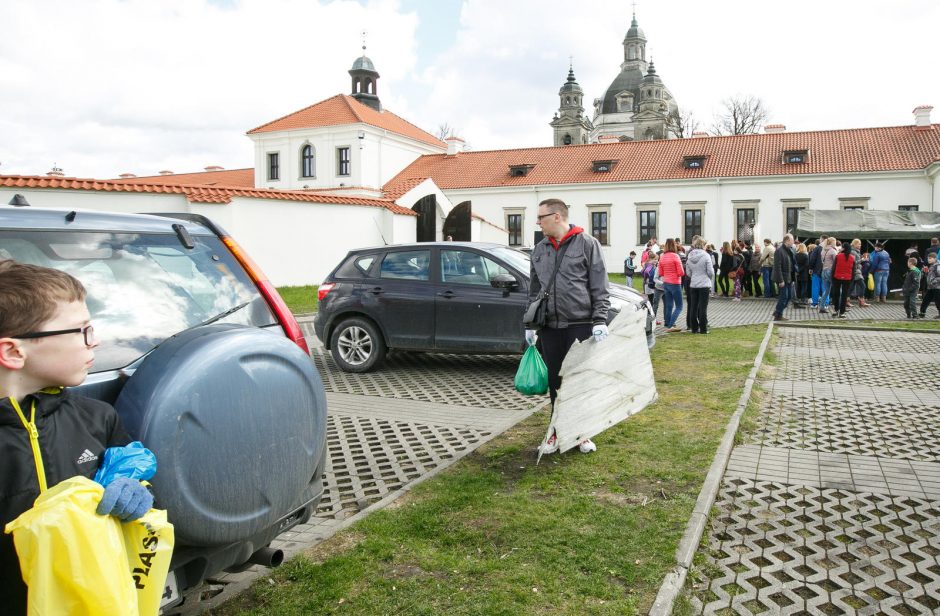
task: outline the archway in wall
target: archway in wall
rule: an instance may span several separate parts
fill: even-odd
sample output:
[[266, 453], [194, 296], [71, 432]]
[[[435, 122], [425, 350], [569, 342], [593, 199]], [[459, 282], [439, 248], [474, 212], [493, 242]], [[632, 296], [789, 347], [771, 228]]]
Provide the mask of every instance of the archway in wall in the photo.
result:
[[471, 231], [470, 227], [471, 215], [471, 201], [465, 201], [454, 207], [448, 215], [445, 220], [443, 228], [443, 239], [450, 235], [454, 241], [471, 241]]
[[436, 198], [433, 194], [424, 197], [417, 201], [411, 209], [418, 214], [416, 225], [416, 240], [419, 242], [429, 242], [435, 240], [435, 218], [437, 207]]

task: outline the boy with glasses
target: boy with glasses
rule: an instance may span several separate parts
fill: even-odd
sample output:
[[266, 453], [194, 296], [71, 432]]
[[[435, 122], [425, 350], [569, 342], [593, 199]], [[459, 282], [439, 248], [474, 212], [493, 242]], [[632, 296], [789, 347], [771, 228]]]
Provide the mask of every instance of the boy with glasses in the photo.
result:
[[[78, 474], [93, 479], [106, 448], [126, 445], [130, 440], [113, 408], [104, 402], [80, 396], [63, 388], [81, 385], [93, 364], [96, 339], [85, 302], [85, 289], [77, 279], [58, 270], [4, 260], [0, 262], [0, 449], [4, 458], [0, 470], [0, 529], [30, 508], [40, 492]], [[143, 516], [153, 505], [153, 497], [139, 481], [119, 477], [107, 485], [97, 513], [129, 521]], [[0, 604], [5, 614], [26, 614], [27, 594], [11, 535], [0, 533]]]

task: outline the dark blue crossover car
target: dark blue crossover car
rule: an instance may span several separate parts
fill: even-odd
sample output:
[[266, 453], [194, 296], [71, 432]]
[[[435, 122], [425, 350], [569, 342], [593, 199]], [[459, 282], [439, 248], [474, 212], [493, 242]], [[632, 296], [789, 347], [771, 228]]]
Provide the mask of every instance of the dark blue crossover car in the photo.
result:
[[[319, 306], [315, 321], [315, 330], [318, 337], [330, 350], [338, 366], [348, 372], [366, 372], [377, 366], [389, 349], [472, 354], [523, 353], [525, 346], [522, 318], [527, 302], [530, 267], [529, 255], [503, 245], [483, 243], [440, 242], [381, 246], [350, 251], [319, 287]], [[647, 298], [632, 288], [610, 283], [611, 319], [624, 310], [642, 310], [646, 312], [647, 346], [654, 346], [653, 314]]]
[[284, 555], [268, 546], [277, 535], [310, 518], [321, 498], [326, 454], [326, 398], [300, 328], [271, 284], [226, 232], [204, 217], [184, 214], [142, 215], [0, 206], [0, 257], [63, 270], [80, 279], [88, 291], [87, 302], [99, 342], [94, 367], [79, 392], [114, 404], [131, 436], [140, 440], [157, 455], [158, 471], [152, 481], [158, 507], [166, 509], [175, 529], [176, 543], [163, 606], [178, 605], [184, 592], [223, 570], [237, 570], [251, 563], [278, 565]]

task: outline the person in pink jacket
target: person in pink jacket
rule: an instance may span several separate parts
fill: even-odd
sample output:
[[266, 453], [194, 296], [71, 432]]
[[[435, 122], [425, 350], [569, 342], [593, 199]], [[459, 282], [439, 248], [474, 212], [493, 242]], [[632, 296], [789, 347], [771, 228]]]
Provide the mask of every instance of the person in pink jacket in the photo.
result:
[[685, 273], [680, 259], [677, 253], [677, 247], [674, 239], [670, 238], [665, 242], [665, 250], [659, 260], [659, 271], [664, 283], [664, 325], [667, 332], [678, 332], [682, 329], [676, 326], [676, 322], [683, 308], [681, 280]]

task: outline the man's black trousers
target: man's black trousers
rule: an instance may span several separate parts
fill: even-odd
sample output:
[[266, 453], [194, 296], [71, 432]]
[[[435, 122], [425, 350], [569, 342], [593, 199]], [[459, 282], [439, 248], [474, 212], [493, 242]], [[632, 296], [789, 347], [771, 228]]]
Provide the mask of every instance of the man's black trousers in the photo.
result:
[[575, 340], [583, 341], [592, 336], [592, 324], [576, 324], [562, 329], [544, 328], [539, 331], [538, 348], [547, 367], [550, 398], [554, 404], [558, 389], [561, 385], [561, 378], [559, 372], [564, 359]]

